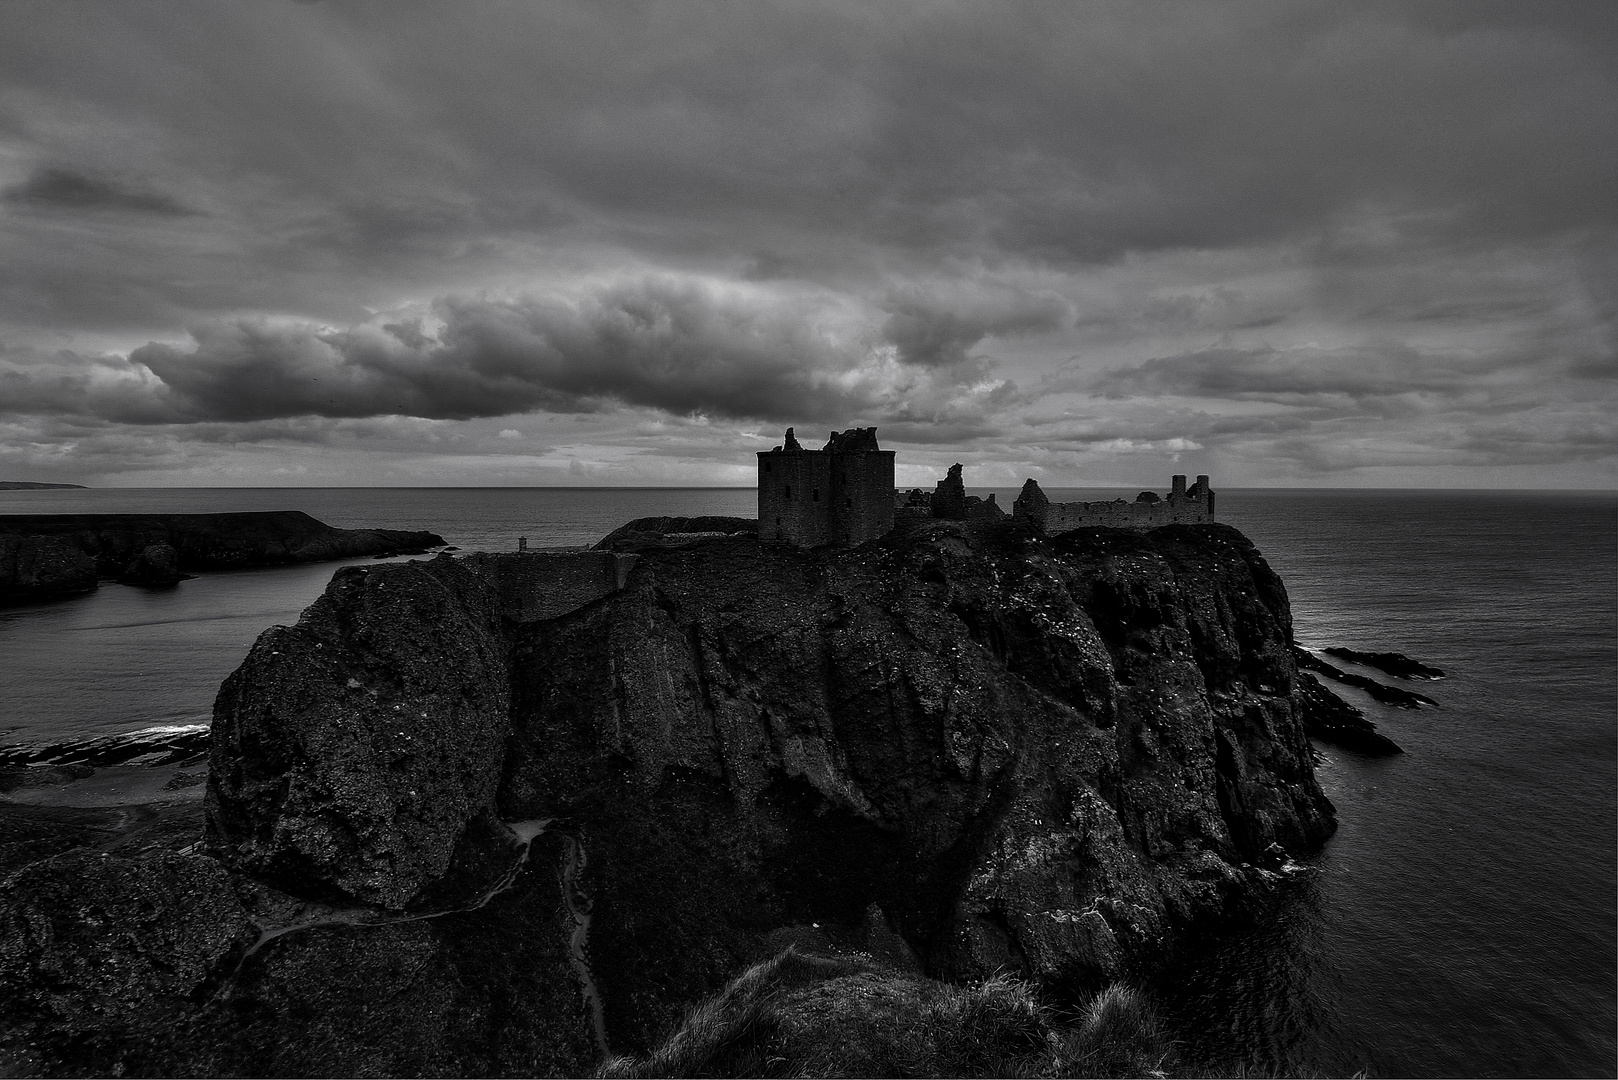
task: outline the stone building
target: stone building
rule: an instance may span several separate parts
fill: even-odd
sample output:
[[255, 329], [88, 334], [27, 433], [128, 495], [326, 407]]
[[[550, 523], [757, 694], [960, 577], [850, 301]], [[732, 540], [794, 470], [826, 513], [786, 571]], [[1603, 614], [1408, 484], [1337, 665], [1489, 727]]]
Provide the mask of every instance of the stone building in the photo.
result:
[[822, 450], [804, 450], [788, 427], [783, 445], [758, 454], [758, 534], [761, 540], [789, 542], [808, 547], [830, 544], [857, 544], [886, 534], [894, 525], [894, 452], [879, 449], [875, 428], [857, 428], [833, 433]]

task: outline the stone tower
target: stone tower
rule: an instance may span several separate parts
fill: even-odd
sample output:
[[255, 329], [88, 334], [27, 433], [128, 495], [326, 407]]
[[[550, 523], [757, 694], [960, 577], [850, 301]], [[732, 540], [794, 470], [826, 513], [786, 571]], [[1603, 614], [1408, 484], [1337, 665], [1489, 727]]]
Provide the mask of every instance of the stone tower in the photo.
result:
[[833, 433], [821, 451], [802, 449], [789, 427], [782, 446], [758, 454], [758, 534], [761, 540], [790, 542], [807, 548], [826, 544], [858, 544], [889, 532], [894, 522], [894, 452], [879, 449], [875, 428], [857, 428]]

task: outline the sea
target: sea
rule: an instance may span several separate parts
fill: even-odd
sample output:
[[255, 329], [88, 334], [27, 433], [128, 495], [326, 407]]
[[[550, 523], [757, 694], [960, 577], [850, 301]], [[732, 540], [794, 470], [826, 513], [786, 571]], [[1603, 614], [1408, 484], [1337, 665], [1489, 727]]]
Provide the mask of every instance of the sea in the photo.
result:
[[[1224, 489], [1217, 493], [1218, 518], [1247, 533], [1287, 584], [1300, 645], [1401, 652], [1446, 671], [1446, 679], [1409, 685], [1439, 703], [1416, 711], [1391, 708], [1332, 683], [1407, 752], [1379, 759], [1319, 746], [1318, 778], [1337, 809], [1338, 834], [1290, 880], [1274, 909], [1249, 923], [1202, 935], [1168, 974], [1147, 986], [1192, 1059], [1229, 1075], [1614, 1076], [1618, 990], [1618, 494], [1599, 492]], [[0, 746], [66, 761], [92, 743], [123, 745], [125, 764], [142, 762], [141, 748], [204, 731], [218, 686], [265, 627], [295, 622], [335, 570], [329, 564], [201, 575], [165, 591], [106, 584], [87, 596], [0, 610]], [[464, 551], [591, 544], [629, 518], [656, 515], [755, 515], [752, 489], [253, 489], [0, 491], [0, 513], [304, 511], [335, 526], [433, 530]], [[1053, 500], [1133, 497], [1134, 492], [1050, 488]]]

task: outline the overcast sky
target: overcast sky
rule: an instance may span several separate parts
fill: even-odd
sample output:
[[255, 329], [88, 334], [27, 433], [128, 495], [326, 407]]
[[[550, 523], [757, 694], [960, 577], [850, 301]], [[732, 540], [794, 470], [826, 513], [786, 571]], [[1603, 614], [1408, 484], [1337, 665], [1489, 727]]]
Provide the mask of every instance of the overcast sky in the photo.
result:
[[1592, 3], [692, 3], [11, 2], [0, 4], [0, 479], [127, 485], [745, 484], [787, 424], [810, 446], [835, 428], [876, 425], [906, 484], [930, 483], [950, 461], [965, 462], [970, 485], [1166, 486], [1169, 472], [1212, 473], [1216, 485], [1613, 487], [1618, 468], [1618, 4]]

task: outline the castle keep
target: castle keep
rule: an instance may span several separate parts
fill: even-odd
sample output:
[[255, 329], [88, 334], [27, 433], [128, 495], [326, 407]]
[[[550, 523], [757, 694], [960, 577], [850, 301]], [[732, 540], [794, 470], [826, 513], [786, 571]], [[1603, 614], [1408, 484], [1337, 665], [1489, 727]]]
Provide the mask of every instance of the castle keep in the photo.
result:
[[834, 432], [821, 451], [803, 449], [788, 427], [783, 445], [758, 454], [758, 516], [760, 540], [785, 540], [805, 547], [826, 544], [858, 544], [885, 534], [894, 526], [894, 452], [879, 449], [874, 428]]
[[[758, 454], [758, 535], [761, 540], [789, 542], [806, 548], [828, 544], [855, 545], [888, 533], [899, 518], [994, 519], [1006, 517], [992, 494], [985, 499], [966, 495], [959, 463], [952, 467], [933, 493], [895, 491], [895, 453], [878, 448], [875, 427], [834, 432], [822, 450], [803, 449], [789, 427], [782, 445]], [[1212, 523], [1215, 499], [1207, 475], [1200, 475], [1189, 489], [1184, 475], [1175, 475], [1167, 498], [1143, 491], [1135, 500], [1052, 503], [1033, 479], [1027, 480], [1013, 507], [1013, 517], [1049, 535], [1090, 526], [1148, 529], [1171, 524]]]

